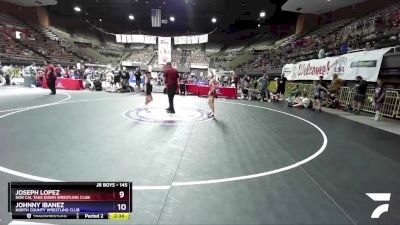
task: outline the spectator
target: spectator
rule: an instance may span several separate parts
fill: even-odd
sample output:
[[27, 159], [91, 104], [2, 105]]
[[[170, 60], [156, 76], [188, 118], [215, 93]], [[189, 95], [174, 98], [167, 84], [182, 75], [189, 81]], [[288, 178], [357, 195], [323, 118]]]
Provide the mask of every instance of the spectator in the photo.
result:
[[270, 100], [269, 96], [268, 85], [268, 78], [266, 74], [265, 74], [260, 78], [258, 80], [259, 84], [260, 82], [261, 89], [260, 87], [261, 93], [261, 101], [264, 101], [266, 97], [268, 101]]
[[301, 92], [299, 84], [296, 84], [294, 89], [291, 92], [289, 96], [289, 101], [293, 101], [292, 100], [297, 98], [300, 97], [302, 92]]
[[322, 80], [323, 77], [321, 75], [320, 78], [318, 81], [314, 81], [314, 98], [315, 102], [313, 110], [318, 109], [319, 112], [322, 112], [321, 103], [321, 102], [323, 98], [325, 93], [328, 93], [328, 91], [324, 84]]
[[283, 73], [280, 78], [279, 77], [277, 84], [278, 82], [277, 95], [278, 93], [280, 97], [284, 97], [286, 87], [286, 83], [287, 79]]
[[362, 106], [365, 101], [367, 89], [367, 83], [361, 76], [357, 76], [356, 79], [356, 83], [354, 87], [356, 94], [353, 101], [352, 108], [352, 112], [356, 114], [359, 114]]
[[141, 77], [140, 68], [138, 68], [140, 67], [136, 68], [136, 70], [134, 74], [135, 75], [136, 87], [137, 93], [140, 93]]
[[233, 77], [233, 82], [235, 86], [236, 89], [238, 86], [239, 81], [239, 77], [236, 72], [235, 74], [234, 72]]
[[371, 118], [372, 119], [376, 121], [379, 121], [381, 118], [381, 109], [383, 105], [386, 92], [385, 88], [383, 87], [383, 83], [381, 79], [378, 79], [377, 82], [376, 86], [374, 90], [374, 93], [372, 105], [374, 107], [375, 111], [375, 117]]
[[289, 107], [300, 108], [309, 108], [311, 105], [311, 101], [308, 97], [307, 93], [304, 93], [303, 96], [297, 96], [293, 102], [288, 104]]
[[325, 50], [322, 48], [321, 48], [318, 53], [318, 58], [321, 59], [325, 57]]
[[329, 90], [328, 105], [332, 108], [337, 108], [337, 106], [338, 102], [336, 100], [339, 95], [340, 88], [343, 86], [343, 80], [342, 80], [338, 78], [338, 74], [333, 74], [333, 78], [331, 82], [328, 90]]
[[62, 77], [62, 69], [61, 65], [57, 65], [55, 68], [55, 72], [57, 77]]

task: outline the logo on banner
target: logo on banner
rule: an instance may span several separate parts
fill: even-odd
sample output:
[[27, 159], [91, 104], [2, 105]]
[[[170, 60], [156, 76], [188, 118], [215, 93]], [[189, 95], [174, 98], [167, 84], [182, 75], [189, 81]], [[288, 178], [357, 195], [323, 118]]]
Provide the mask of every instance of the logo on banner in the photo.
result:
[[[366, 193], [366, 195], [376, 202], [389, 202], [390, 200], [391, 193]], [[373, 219], [378, 219], [383, 213], [388, 212], [389, 208], [389, 204], [383, 204], [379, 206], [372, 212], [371, 217]]]
[[56, 87], [59, 88], [63, 89], [64, 87], [61, 81], [56, 81]]

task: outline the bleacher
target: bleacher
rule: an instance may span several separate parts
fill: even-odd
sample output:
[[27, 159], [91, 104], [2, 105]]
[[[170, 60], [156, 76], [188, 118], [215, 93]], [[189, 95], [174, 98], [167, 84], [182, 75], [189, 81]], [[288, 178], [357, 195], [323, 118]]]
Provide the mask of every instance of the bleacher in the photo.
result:
[[149, 64], [150, 62], [153, 58], [156, 53], [154, 50], [148, 49], [142, 49], [138, 50], [133, 50], [131, 55], [125, 60], [128, 61], [135, 63], [145, 64]]
[[57, 41], [51, 40], [39, 33], [32, 29], [21, 21], [9, 15], [4, 13], [0, 13], [0, 25], [3, 25], [3, 33], [9, 36], [12, 36], [12, 33], [16, 31], [21, 31], [24, 35], [24, 39], [18, 40], [41, 55], [51, 59], [56, 63], [68, 63], [77, 62], [81, 60], [73, 54], [67, 49], [61, 47]]
[[217, 44], [207, 43], [206, 48], [206, 53], [209, 54], [215, 54], [219, 52], [220, 52], [221, 48], [222, 50], [223, 45], [221, 44]]
[[186, 62], [186, 63], [191, 64], [209, 64], [209, 62], [208, 58], [204, 52], [200, 51], [194, 51], [187, 57]]
[[343, 34], [344, 33], [348, 34], [354, 32], [370, 31], [374, 31], [376, 26], [378, 22], [381, 22], [386, 23], [390, 16], [392, 14], [400, 10], [400, 3], [397, 3], [368, 14], [353, 21], [353, 22], [349, 24], [339, 31], [339, 33]]
[[257, 57], [251, 62], [242, 67], [247, 70], [256, 69], [276, 68], [288, 63], [293, 63], [318, 58], [318, 53], [321, 49], [325, 49], [325, 56], [334, 56], [346, 53], [350, 51], [356, 51], [368, 49], [374, 49], [393, 46], [400, 44], [400, 3], [398, 3], [371, 13], [358, 19], [352, 18], [337, 21], [323, 26], [311, 32], [292, 36], [278, 42], [278, 46], [270, 45], [274, 48], [267, 48], [263, 56]]
[[0, 62], [2, 58], [4, 60], [14, 59], [30, 61], [42, 60], [43, 58], [35, 53], [23, 47], [17, 42], [10, 37], [5, 34], [1, 32], [0, 33]]

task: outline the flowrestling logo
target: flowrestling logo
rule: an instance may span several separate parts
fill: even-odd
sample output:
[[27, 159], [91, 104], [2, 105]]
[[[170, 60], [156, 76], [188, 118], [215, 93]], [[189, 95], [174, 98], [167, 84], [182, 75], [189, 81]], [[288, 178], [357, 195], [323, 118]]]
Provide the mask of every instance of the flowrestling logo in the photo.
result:
[[[391, 193], [366, 193], [366, 195], [374, 201], [377, 202], [385, 202], [389, 203], [391, 195]], [[371, 217], [373, 219], [378, 219], [384, 213], [389, 211], [389, 204], [383, 204], [379, 206], [372, 212]]]

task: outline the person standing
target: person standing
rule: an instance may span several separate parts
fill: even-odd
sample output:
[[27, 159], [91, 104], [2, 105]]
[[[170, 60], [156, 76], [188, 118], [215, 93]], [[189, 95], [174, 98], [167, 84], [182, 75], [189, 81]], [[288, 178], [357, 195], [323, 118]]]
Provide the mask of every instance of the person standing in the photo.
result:
[[322, 113], [321, 102], [323, 99], [325, 94], [328, 93], [329, 93], [324, 83], [323, 82], [323, 77], [321, 76], [320, 75], [319, 80], [315, 81], [314, 82], [314, 98], [315, 102], [313, 110], [317, 109], [320, 113], [321, 111]]
[[172, 67], [172, 66], [171, 62], [168, 62], [164, 71], [164, 75], [166, 86], [166, 90], [168, 95], [169, 103], [169, 107], [165, 110], [167, 110], [167, 113], [171, 113], [173, 114], [175, 113], [174, 104], [174, 97], [176, 93], [176, 89], [179, 82], [179, 75], [176, 69]]
[[56, 89], [55, 84], [56, 80], [56, 76], [54, 67], [50, 62], [46, 61], [45, 62], [45, 72], [44, 74], [49, 90], [50, 88], [51, 92], [49, 95], [56, 95]]
[[287, 79], [283, 73], [279, 79], [278, 78], [278, 82], [277, 93], [279, 94], [280, 98], [284, 98], [286, 87], [286, 83]]
[[145, 106], [145, 110], [148, 110], [148, 104], [153, 101], [152, 92], [151, 76], [151, 72], [147, 71], [145, 73]]
[[378, 78], [376, 86], [374, 90], [374, 93], [372, 105], [374, 107], [375, 111], [375, 117], [371, 118], [372, 119], [376, 121], [379, 121], [381, 118], [381, 109], [383, 105], [385, 97], [386, 91], [384, 87], [383, 86], [383, 82], [380, 78], [379, 80]]
[[137, 93], [140, 93], [141, 77], [140, 68], [138, 67], [135, 72], [136, 88]]
[[367, 88], [368, 84], [367, 83], [361, 76], [357, 76], [356, 79], [355, 89], [356, 93], [354, 98], [352, 107], [353, 111], [352, 112], [356, 114], [359, 114], [361, 110], [361, 108], [365, 100], [366, 96]]
[[211, 118], [215, 118], [215, 99], [217, 96], [217, 87], [218, 83], [213, 74], [211, 75], [211, 79], [209, 82], [209, 91], [208, 96], [209, 96], [208, 100], [208, 104], [211, 110], [211, 112], [207, 115]]
[[57, 77], [62, 77], [62, 69], [61, 65], [57, 65], [55, 68], [55, 72]]
[[328, 105], [332, 108], [336, 108], [338, 103], [338, 102], [336, 99], [338, 98], [340, 89], [343, 85], [343, 80], [342, 80], [338, 78], [338, 74], [333, 74], [333, 78], [328, 89], [330, 94], [328, 97]]
[[239, 75], [238, 77], [237, 73], [234, 73], [233, 78], [233, 82], [235, 86], [236, 90], [238, 87], [239, 79]]
[[261, 101], [264, 101], [266, 97], [267, 98], [268, 98], [267, 100], [269, 101], [269, 93], [266, 92], [270, 92], [268, 90], [268, 78], [266, 74], [265, 74], [259, 79], [258, 80], [259, 84], [260, 82], [261, 90]]

